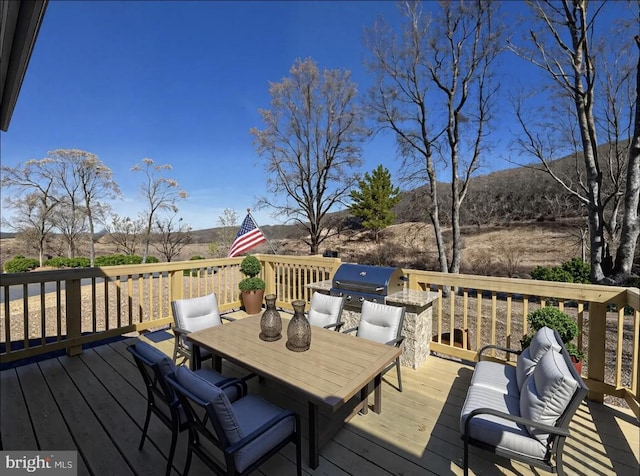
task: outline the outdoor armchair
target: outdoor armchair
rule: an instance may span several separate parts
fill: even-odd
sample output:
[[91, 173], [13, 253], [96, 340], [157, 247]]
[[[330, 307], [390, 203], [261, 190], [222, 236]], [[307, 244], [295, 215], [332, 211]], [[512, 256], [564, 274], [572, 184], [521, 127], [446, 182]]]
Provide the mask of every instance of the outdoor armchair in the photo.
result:
[[[364, 300], [362, 304], [360, 324], [356, 327], [345, 330], [344, 333], [356, 332], [356, 336], [393, 346], [400, 347], [405, 337], [401, 335], [405, 312], [405, 308], [372, 302]], [[397, 370], [398, 386], [398, 390], [402, 393], [402, 386], [400, 364], [400, 356], [383, 371], [383, 375], [395, 366]]]
[[[178, 434], [188, 428], [188, 422], [179, 400], [172, 387], [167, 382], [168, 377], [174, 374], [176, 367], [173, 361], [165, 354], [146, 342], [139, 341], [135, 344], [128, 346], [127, 350], [131, 353], [144, 381], [147, 393], [147, 404], [146, 415], [139, 447], [142, 451], [152, 413], [169, 428], [172, 434], [169, 454], [167, 460], [166, 475], [170, 475]], [[235, 400], [246, 394], [246, 383], [233, 378], [225, 378], [222, 374], [210, 369], [202, 369], [197, 371], [199, 378], [219, 387], [229, 400]]]
[[[222, 319], [233, 322], [234, 318], [223, 316], [219, 313], [217, 298], [215, 292], [201, 297], [189, 298], [171, 301], [171, 306], [175, 325], [173, 328], [175, 339], [173, 357], [173, 361], [177, 363], [178, 356], [183, 357], [182, 364], [191, 359], [192, 351], [192, 344], [185, 338], [188, 333], [215, 326], [222, 325]], [[213, 357], [210, 353], [203, 349], [201, 352], [201, 358], [204, 359]]]
[[[175, 390], [186, 411], [186, 416], [189, 422], [189, 441], [187, 458], [183, 474], [187, 476], [190, 466], [193, 452], [217, 474], [234, 475], [243, 475], [252, 472], [290, 442], [296, 445], [296, 455], [297, 475], [301, 476], [301, 434], [299, 417], [293, 411], [282, 409], [256, 395], [249, 395], [232, 402], [224, 391], [182, 365], [168, 381]], [[224, 468], [212, 457], [205, 440], [211, 443], [222, 450], [225, 462]]]
[[577, 372], [557, 331], [544, 327], [535, 334], [529, 347], [518, 355], [517, 367], [484, 360], [477, 363], [460, 416], [460, 428], [464, 445], [463, 469], [466, 476], [469, 470], [469, 446], [473, 445], [505, 457], [561, 475], [564, 474], [562, 459], [564, 443], [569, 434], [569, 423], [589, 390]]
[[308, 320], [311, 325], [339, 331], [344, 323], [342, 320], [342, 313], [344, 305], [344, 297], [334, 296], [323, 294], [319, 292], [315, 292], [312, 297], [308, 314]]

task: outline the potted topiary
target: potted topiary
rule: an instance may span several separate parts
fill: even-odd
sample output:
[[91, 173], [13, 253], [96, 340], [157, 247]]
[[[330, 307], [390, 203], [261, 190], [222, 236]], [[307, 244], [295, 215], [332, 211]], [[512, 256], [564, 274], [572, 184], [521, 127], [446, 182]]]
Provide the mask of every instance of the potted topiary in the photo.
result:
[[582, 368], [582, 362], [585, 358], [585, 354], [571, 341], [578, 335], [579, 329], [572, 317], [555, 307], [544, 307], [531, 312], [527, 317], [529, 324], [529, 334], [523, 336], [520, 342], [523, 349], [529, 346], [535, 332], [545, 326], [557, 331], [560, 337], [573, 361], [577, 371], [580, 375]]
[[246, 314], [256, 314], [261, 311], [264, 292], [266, 285], [263, 279], [257, 276], [261, 271], [262, 267], [260, 261], [252, 255], [248, 255], [242, 261], [240, 265], [240, 272], [246, 276], [239, 283], [239, 288], [241, 292], [241, 298]]

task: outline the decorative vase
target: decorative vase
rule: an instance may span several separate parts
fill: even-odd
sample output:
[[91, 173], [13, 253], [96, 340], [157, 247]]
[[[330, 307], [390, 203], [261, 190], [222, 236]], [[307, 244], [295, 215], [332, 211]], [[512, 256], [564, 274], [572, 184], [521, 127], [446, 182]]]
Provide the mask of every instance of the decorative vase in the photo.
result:
[[288, 339], [285, 346], [290, 350], [296, 352], [302, 352], [308, 350], [310, 346], [311, 336], [311, 326], [304, 314], [305, 301], [299, 300], [291, 302], [294, 309], [294, 316], [290, 321], [287, 330]]
[[282, 336], [281, 332], [282, 328], [282, 323], [280, 314], [276, 309], [275, 303], [276, 301], [276, 294], [270, 294], [265, 296], [266, 305], [266, 309], [263, 313], [260, 322], [261, 333], [259, 335], [260, 339], [266, 341], [274, 341], [279, 340]]

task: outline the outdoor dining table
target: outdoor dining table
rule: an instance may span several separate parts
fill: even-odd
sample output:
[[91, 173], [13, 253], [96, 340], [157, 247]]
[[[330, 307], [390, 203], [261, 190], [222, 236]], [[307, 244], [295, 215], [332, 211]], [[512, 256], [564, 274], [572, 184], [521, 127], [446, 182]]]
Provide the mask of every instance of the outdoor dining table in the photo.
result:
[[190, 333], [187, 338], [193, 345], [191, 364], [193, 370], [201, 367], [200, 347], [214, 354], [213, 365], [220, 372], [223, 358], [232, 362], [267, 380], [272, 381], [300, 395], [307, 400], [309, 431], [309, 465], [313, 470], [319, 466], [319, 448], [340, 428], [330, 425], [320, 431], [318, 417], [319, 406], [326, 408], [333, 414], [353, 398], [357, 397], [357, 404], [348, 418], [360, 411], [365, 414], [368, 409], [368, 396], [373, 383], [374, 400], [373, 411], [380, 414], [382, 408], [381, 389], [382, 372], [401, 352], [399, 348], [313, 326], [310, 349], [303, 352], [293, 352], [286, 347], [288, 318], [282, 318], [282, 338], [269, 343], [260, 339], [260, 316], [253, 316]]

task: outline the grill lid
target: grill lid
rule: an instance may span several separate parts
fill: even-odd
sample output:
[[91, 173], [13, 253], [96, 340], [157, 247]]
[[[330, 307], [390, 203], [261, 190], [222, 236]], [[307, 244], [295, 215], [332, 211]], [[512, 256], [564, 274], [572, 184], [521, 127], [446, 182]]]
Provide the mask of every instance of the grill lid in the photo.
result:
[[339, 267], [334, 276], [332, 284], [334, 290], [351, 291], [384, 296], [402, 289], [403, 285], [402, 276], [402, 272], [400, 268], [364, 265], [344, 263]]

